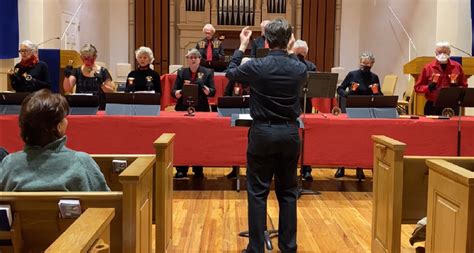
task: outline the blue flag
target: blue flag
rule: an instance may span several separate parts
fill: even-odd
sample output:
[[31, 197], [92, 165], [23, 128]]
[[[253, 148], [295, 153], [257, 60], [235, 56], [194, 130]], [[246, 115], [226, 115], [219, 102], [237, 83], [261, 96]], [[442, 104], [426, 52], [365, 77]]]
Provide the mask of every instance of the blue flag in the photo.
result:
[[19, 30], [18, 7], [18, 0], [0, 0], [0, 59], [9, 59], [18, 57], [19, 37]]

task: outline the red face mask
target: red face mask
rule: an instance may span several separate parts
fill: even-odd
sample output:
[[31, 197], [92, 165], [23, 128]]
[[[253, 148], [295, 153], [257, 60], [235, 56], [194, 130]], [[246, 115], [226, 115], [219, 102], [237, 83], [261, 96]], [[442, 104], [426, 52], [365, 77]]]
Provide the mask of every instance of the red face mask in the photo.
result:
[[83, 57], [82, 60], [85, 66], [90, 67], [94, 65], [95, 63], [95, 57]]

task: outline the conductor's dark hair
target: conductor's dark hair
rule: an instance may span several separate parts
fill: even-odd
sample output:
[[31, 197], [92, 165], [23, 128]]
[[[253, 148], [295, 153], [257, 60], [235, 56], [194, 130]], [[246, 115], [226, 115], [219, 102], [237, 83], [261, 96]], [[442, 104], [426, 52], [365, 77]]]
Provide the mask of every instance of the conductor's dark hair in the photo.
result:
[[43, 146], [62, 137], [57, 128], [57, 126], [69, 113], [69, 105], [66, 99], [62, 95], [53, 93], [46, 89], [42, 89], [27, 96], [22, 103], [19, 119], [19, 124], [23, 141], [28, 145], [33, 146]]
[[282, 49], [286, 49], [289, 41], [291, 37], [293, 31], [292, 27], [286, 19], [278, 18], [273, 20], [265, 26], [265, 37], [268, 42], [270, 48], [272, 49], [277, 48]]

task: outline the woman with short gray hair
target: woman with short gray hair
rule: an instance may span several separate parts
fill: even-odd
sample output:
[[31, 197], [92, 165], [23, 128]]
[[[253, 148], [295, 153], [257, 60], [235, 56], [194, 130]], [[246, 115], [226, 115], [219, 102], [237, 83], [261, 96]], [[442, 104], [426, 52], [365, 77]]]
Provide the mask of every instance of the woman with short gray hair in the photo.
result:
[[146, 91], [157, 93], [161, 93], [161, 88], [160, 75], [150, 67], [154, 60], [154, 56], [152, 50], [148, 47], [144, 47], [142, 46], [135, 51], [135, 54], [138, 65], [136, 70], [131, 71], [127, 76], [125, 92]]
[[98, 52], [95, 46], [91, 44], [85, 44], [80, 51], [80, 56], [83, 63], [80, 67], [74, 68], [70, 65], [66, 66], [64, 73], [63, 89], [67, 93], [89, 93], [98, 95], [99, 99], [99, 109], [105, 109], [105, 93], [114, 92], [115, 88], [112, 78], [108, 70], [104, 67], [97, 65], [96, 61]]
[[47, 63], [39, 60], [37, 54], [37, 45], [32, 42], [28, 40], [24, 40], [20, 45], [19, 53], [22, 60], [12, 69], [8, 71], [8, 75], [10, 79], [12, 88], [17, 92], [33, 92], [44, 88], [51, 89]]

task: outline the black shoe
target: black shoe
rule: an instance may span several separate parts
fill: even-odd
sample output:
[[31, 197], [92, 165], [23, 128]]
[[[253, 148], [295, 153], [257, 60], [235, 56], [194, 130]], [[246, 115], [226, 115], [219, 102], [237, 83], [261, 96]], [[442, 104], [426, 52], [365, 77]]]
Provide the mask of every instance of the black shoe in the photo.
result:
[[366, 177], [363, 171], [363, 169], [359, 168], [357, 168], [356, 171], [356, 177], [359, 181], [367, 179], [366, 178]]
[[175, 179], [179, 179], [187, 177], [187, 173], [182, 172], [178, 171], [175, 175]]
[[230, 173], [225, 176], [229, 179], [233, 179], [237, 178], [237, 170], [233, 169]]
[[334, 176], [335, 178], [339, 178], [344, 177], [345, 173], [345, 168], [343, 167], [338, 167], [338, 168]]
[[312, 174], [308, 171], [304, 171], [306, 172], [303, 172], [302, 176], [304, 180], [308, 181], [312, 181], [313, 179]]
[[204, 178], [204, 176], [203, 172], [197, 172], [194, 174], [194, 178]]

